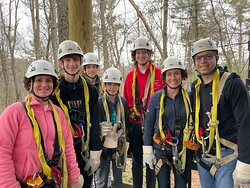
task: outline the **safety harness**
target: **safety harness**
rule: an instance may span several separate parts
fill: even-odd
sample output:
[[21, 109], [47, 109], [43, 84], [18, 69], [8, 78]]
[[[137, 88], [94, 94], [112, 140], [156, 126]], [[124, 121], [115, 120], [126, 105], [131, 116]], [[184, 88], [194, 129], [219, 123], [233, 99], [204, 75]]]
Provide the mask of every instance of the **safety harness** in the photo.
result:
[[[217, 170], [222, 166], [226, 164], [235, 159], [238, 155], [237, 144], [225, 139], [221, 138], [220, 139], [218, 126], [220, 122], [217, 120], [218, 108], [218, 103], [224, 86], [227, 79], [230, 74], [225, 71], [220, 79], [220, 72], [217, 68], [212, 84], [212, 103], [211, 112], [206, 113], [209, 118], [208, 127], [205, 131], [210, 134], [208, 136], [204, 135], [204, 130], [199, 127], [199, 123], [200, 101], [200, 88], [202, 81], [199, 77], [197, 83], [195, 86], [196, 95], [195, 102], [195, 128], [196, 138], [198, 142], [202, 145], [202, 154], [206, 159], [209, 162], [213, 164], [212, 167], [207, 166], [206, 164], [201, 161], [199, 157], [197, 157], [197, 162], [206, 169], [214, 176]], [[225, 146], [234, 150], [234, 153], [222, 158], [221, 153], [221, 144]], [[216, 146], [216, 156], [209, 154], [215, 140]], [[206, 139], [209, 139], [209, 144], [206, 150]]]
[[[53, 114], [55, 130], [56, 135], [55, 133], [54, 151], [53, 155], [52, 160], [49, 160], [47, 154], [45, 153], [44, 140], [40, 128], [36, 119], [35, 114], [33, 109], [30, 105], [31, 97], [33, 96], [29, 95], [26, 100], [21, 102], [25, 109], [30, 121], [33, 128], [36, 144], [38, 149], [38, 153], [39, 159], [41, 163], [42, 168], [42, 172], [36, 172], [33, 176], [29, 176], [26, 180], [26, 185], [33, 187], [41, 187], [43, 184], [45, 187], [49, 187], [61, 186], [66, 188], [68, 185], [68, 176], [66, 163], [65, 146], [65, 142], [63, 137], [61, 125], [58, 114], [53, 104], [50, 100], [48, 102]], [[37, 185], [39, 181], [41, 185]]]
[[[179, 137], [181, 133], [180, 121], [176, 122], [175, 124], [175, 137], [172, 137], [169, 128], [167, 131], [167, 135], [164, 133], [163, 126], [164, 109], [165, 105], [164, 106], [165, 94], [165, 90], [162, 91], [160, 99], [160, 109], [159, 113], [158, 126], [160, 135], [160, 139], [158, 138], [157, 140], [157, 134], [155, 134], [153, 139], [157, 145], [158, 145], [164, 150], [170, 147], [172, 150], [172, 156], [173, 154], [172, 161], [174, 166], [177, 171], [181, 174], [184, 172], [186, 164], [186, 147], [184, 147], [184, 142], [188, 141], [190, 138], [191, 133], [194, 127], [193, 126], [192, 122], [192, 117], [190, 114], [191, 110], [190, 99], [188, 93], [182, 88], [181, 87], [181, 92], [183, 100], [185, 107], [186, 116], [187, 118], [185, 126], [183, 133], [183, 143], [179, 143]], [[158, 161], [156, 165], [155, 170], [156, 175], [158, 174], [163, 164], [166, 163], [172, 166], [172, 163], [165, 158], [163, 158]], [[178, 147], [182, 146], [181, 147], [180, 152], [178, 152]], [[176, 125], [177, 122], [178, 125]]]
[[133, 104], [133, 109], [130, 110], [129, 115], [129, 121], [133, 121], [137, 124], [141, 124], [143, 129], [144, 123], [145, 114], [146, 108], [146, 103], [148, 95], [149, 88], [151, 88], [150, 91], [150, 98], [154, 91], [155, 73], [155, 68], [153, 64], [149, 64], [150, 68], [150, 70], [149, 74], [147, 78], [146, 86], [144, 91], [144, 95], [141, 102], [140, 103], [140, 98], [138, 89], [137, 76], [137, 72], [135, 68], [134, 69], [133, 75], [132, 90], [132, 96], [134, 101]]
[[[90, 132], [91, 125], [90, 121], [90, 117], [89, 100], [89, 91], [86, 80], [80, 75], [79, 75], [82, 82], [84, 92], [85, 108], [86, 113], [87, 129], [87, 137], [85, 142], [83, 136], [81, 137], [82, 145], [82, 156], [84, 160], [87, 160], [89, 157], [89, 150]], [[60, 78], [58, 81], [58, 84], [54, 92], [54, 93], [59, 104], [63, 111], [66, 118], [68, 124], [70, 128], [72, 135], [74, 138], [78, 138], [79, 136], [79, 134], [74, 129], [71, 122], [69, 115], [68, 109], [66, 105], [63, 102], [60, 96]], [[78, 126], [77, 124], [76, 126]]]
[[[123, 132], [122, 137], [121, 135], [120, 139], [123, 139], [122, 142], [121, 150], [117, 151], [116, 154], [116, 164], [117, 168], [119, 168], [123, 170], [125, 170], [126, 165], [127, 153], [126, 134], [125, 115], [124, 107], [120, 95], [116, 96], [118, 97], [117, 109], [116, 120], [117, 123], [121, 123]], [[109, 109], [108, 106], [106, 97], [106, 93], [104, 93], [102, 97], [102, 103], [104, 110], [107, 122], [111, 122]], [[119, 148], [119, 143], [118, 146]]]

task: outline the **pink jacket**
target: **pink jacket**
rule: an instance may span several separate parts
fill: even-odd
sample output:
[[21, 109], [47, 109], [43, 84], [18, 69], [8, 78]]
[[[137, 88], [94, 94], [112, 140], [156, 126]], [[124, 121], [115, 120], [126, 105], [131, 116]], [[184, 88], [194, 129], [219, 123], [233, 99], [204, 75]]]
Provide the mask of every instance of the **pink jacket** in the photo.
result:
[[[41, 165], [39, 159], [32, 126], [24, 108], [20, 102], [18, 102], [8, 106], [0, 116], [0, 188], [9, 188], [20, 187], [20, 186], [17, 180], [24, 181], [29, 176], [41, 170]], [[36, 118], [43, 136], [45, 149], [50, 159], [52, 158], [54, 147], [53, 148], [55, 134], [55, 130], [53, 117], [51, 108], [44, 110], [43, 105], [33, 98], [30, 103], [34, 110]], [[69, 182], [77, 182], [80, 172], [76, 159], [73, 143], [73, 140], [70, 131], [63, 113], [59, 107], [55, 106], [61, 121], [62, 130], [65, 141], [65, 151], [69, 178]]]

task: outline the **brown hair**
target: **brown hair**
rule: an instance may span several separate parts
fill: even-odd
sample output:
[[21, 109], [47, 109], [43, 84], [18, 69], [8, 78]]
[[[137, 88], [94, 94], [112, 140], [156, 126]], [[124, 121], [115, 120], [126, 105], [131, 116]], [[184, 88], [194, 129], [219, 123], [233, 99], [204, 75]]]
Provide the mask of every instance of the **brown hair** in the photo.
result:
[[[24, 88], [28, 91], [29, 91], [29, 87], [32, 80], [34, 83], [35, 77], [34, 75], [33, 77], [29, 78], [25, 77], [23, 78]], [[57, 86], [57, 80], [54, 76], [50, 76], [53, 78], [53, 91]], [[36, 76], [38, 76], [37, 74]]]
[[[181, 76], [183, 80], [187, 79], [188, 75], [186, 70], [179, 69], [181, 70]], [[165, 82], [166, 76], [166, 70], [163, 74], [162, 72], [161, 78], [163, 82]]]
[[[132, 60], [134, 63], [134, 65], [137, 65], [136, 56], [135, 58], [136, 54], [136, 50], [132, 51], [131, 52], [131, 56]], [[144, 50], [148, 50], [147, 51], [149, 55], [149, 62], [153, 61], [150, 59], [150, 58], [153, 53], [154, 52], [146, 49]]]

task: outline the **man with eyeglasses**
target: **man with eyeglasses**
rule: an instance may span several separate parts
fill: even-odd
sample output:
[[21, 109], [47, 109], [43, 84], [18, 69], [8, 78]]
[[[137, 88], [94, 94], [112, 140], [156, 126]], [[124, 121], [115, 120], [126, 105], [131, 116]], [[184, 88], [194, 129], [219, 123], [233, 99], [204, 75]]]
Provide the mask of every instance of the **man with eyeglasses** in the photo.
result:
[[248, 93], [243, 82], [236, 73], [228, 73], [217, 65], [219, 57], [217, 48], [213, 40], [207, 38], [196, 41], [192, 48], [192, 57], [196, 69], [198, 73], [198, 79], [193, 83], [191, 88], [192, 94], [195, 124], [195, 131], [196, 141], [200, 144], [200, 148], [196, 152], [196, 158], [198, 165], [198, 169], [202, 188], [214, 188], [225, 187], [230, 188], [244, 186], [250, 186], [250, 151], [248, 147], [250, 146], [250, 106]]

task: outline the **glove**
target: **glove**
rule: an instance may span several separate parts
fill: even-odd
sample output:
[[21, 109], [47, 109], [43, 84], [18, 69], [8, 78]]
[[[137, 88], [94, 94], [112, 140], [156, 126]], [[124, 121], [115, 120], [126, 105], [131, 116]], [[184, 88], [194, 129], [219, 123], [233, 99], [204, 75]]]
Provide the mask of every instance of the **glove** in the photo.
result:
[[107, 122], [102, 122], [100, 123], [101, 129], [101, 137], [104, 137], [112, 133], [113, 129], [113, 127], [111, 123]]
[[98, 151], [90, 151], [90, 157], [87, 162], [84, 168], [85, 171], [89, 171], [88, 172], [89, 177], [91, 175], [97, 170], [100, 165], [100, 159], [101, 153], [102, 151], [100, 150]]
[[242, 187], [250, 187], [250, 164], [244, 163], [238, 160], [237, 161], [236, 167], [233, 173], [234, 185], [235, 188]]
[[153, 147], [151, 146], [143, 146], [143, 161], [147, 164], [149, 165], [150, 169], [154, 170], [154, 166], [156, 163], [156, 159], [153, 153]]
[[118, 144], [118, 140], [122, 134], [123, 132], [123, 130], [122, 129], [117, 132], [117, 129], [119, 125], [119, 123], [115, 123], [113, 127], [111, 128], [113, 129], [111, 133], [106, 136], [105, 137], [104, 143], [103, 146], [107, 148], [114, 149], [112, 148], [117, 148]]
[[80, 173], [80, 175], [77, 182], [73, 183], [70, 183], [69, 188], [82, 188], [84, 184], [84, 180], [82, 175]]

